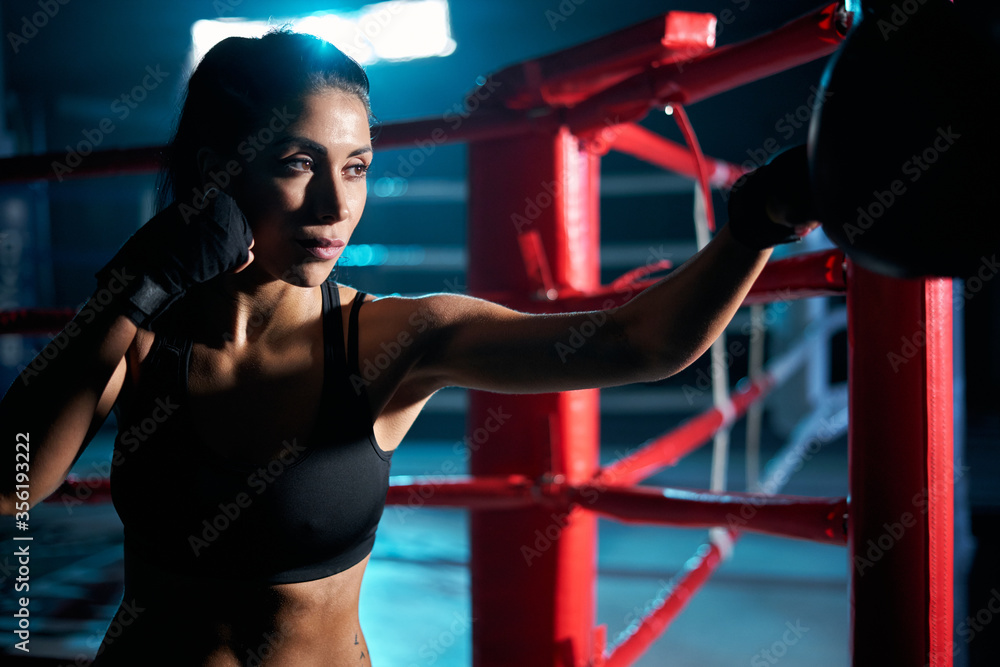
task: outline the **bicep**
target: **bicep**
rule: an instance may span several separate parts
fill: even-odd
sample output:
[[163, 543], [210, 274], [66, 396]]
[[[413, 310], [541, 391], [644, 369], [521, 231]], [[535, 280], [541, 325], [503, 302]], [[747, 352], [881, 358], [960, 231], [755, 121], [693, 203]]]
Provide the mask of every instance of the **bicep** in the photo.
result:
[[414, 375], [432, 378], [431, 387], [456, 386], [506, 393], [540, 393], [617, 385], [648, 379], [648, 365], [630, 342], [627, 329], [619, 311], [615, 309], [557, 314], [527, 314], [474, 298], [455, 295], [435, 295], [424, 299], [420, 307], [431, 324], [413, 371]]

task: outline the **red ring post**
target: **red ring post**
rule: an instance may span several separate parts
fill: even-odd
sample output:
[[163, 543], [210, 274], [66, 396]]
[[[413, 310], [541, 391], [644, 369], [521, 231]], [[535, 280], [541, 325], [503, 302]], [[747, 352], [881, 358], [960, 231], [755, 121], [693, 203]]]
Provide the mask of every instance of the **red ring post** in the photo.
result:
[[[526, 509], [472, 511], [470, 520], [471, 574], [473, 630], [473, 664], [479, 667], [583, 667], [591, 655], [596, 571], [596, 516], [578, 508], [567, 513], [540, 506]], [[577, 139], [564, 128], [554, 135], [528, 134], [506, 139], [471, 143], [469, 149], [469, 289], [474, 294], [509, 295], [512, 299], [530, 297], [538, 287], [527, 272], [518, 241], [519, 235], [537, 231], [556, 287], [585, 292], [599, 288], [598, 178], [599, 158], [581, 149]], [[467, 429], [472, 449], [469, 472], [475, 476], [521, 474], [538, 481], [551, 472], [572, 485], [589, 481], [598, 467], [599, 398], [596, 389], [556, 394], [517, 396], [471, 392]], [[510, 417], [483, 442], [482, 426], [498, 412]]]
[[849, 466], [851, 515], [847, 547], [851, 558], [851, 650], [854, 667], [893, 665], [901, 667], [951, 667], [952, 661], [953, 582], [952, 577], [953, 453], [952, 284], [950, 279], [896, 280], [848, 264], [848, 319], [850, 396]]

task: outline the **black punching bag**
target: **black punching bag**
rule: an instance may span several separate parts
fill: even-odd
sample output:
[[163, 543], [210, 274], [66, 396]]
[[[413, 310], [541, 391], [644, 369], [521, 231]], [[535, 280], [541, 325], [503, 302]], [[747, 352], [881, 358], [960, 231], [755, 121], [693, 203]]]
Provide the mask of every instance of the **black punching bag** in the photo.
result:
[[997, 3], [938, 0], [864, 1], [845, 43], [827, 66], [809, 134], [809, 153], [812, 195], [825, 232], [852, 260], [869, 269], [897, 277], [936, 276], [970, 276], [996, 265], [993, 256], [1000, 251], [1000, 189], [995, 127], [998, 122], [997, 60], [1000, 37]]

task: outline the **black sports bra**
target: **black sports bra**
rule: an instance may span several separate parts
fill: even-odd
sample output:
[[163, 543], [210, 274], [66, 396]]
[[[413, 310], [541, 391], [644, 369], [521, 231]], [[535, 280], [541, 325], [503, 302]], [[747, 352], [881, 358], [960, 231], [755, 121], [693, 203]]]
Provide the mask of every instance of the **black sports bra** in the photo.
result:
[[111, 476], [112, 499], [124, 526], [126, 567], [131, 559], [140, 559], [170, 571], [194, 577], [234, 579], [273, 584], [316, 580], [345, 570], [363, 560], [371, 551], [387, 493], [391, 454], [376, 445], [367, 395], [351, 386], [350, 376], [358, 377], [358, 313], [366, 295], [359, 292], [350, 312], [346, 358], [338, 288], [334, 283], [323, 284], [324, 375], [322, 404], [327, 409], [309, 443], [286, 442], [282, 451], [266, 465], [244, 465], [228, 462], [202, 444], [189, 423], [187, 381], [192, 342], [158, 334], [143, 364], [140, 384], [134, 401], [121, 411]]

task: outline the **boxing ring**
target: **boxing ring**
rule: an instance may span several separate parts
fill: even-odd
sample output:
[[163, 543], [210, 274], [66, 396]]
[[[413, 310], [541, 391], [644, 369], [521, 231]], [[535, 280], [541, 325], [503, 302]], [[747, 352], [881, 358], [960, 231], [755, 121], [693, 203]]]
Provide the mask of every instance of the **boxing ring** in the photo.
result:
[[[599, 462], [598, 390], [503, 398], [503, 409], [519, 416], [471, 453], [468, 476], [432, 479], [392, 478], [389, 504], [405, 504], [416, 495], [424, 506], [469, 508], [474, 664], [480, 667], [507, 665], [617, 667], [631, 664], [651, 645], [732, 550], [741, 532], [760, 533], [845, 546], [850, 564], [851, 664], [947, 667], [952, 664], [952, 582], [953, 441], [951, 280], [895, 280], [859, 268], [834, 249], [771, 261], [750, 292], [746, 305], [825, 295], [847, 294], [849, 499], [780, 495], [778, 487], [804, 451], [801, 442], [788, 448], [756, 492], [694, 491], [638, 485], [712, 439], [759, 402], [805, 361], [812, 336], [826, 336], [836, 322], [824, 322], [801, 343], [770, 362], [734, 392], [671, 431], [602, 466]], [[465, 141], [469, 151], [468, 291], [531, 313], [616, 308], [655, 281], [648, 275], [665, 267], [655, 264], [637, 268], [607, 286], [599, 282], [599, 164], [604, 152], [620, 151], [697, 180], [704, 199], [704, 225], [713, 228], [710, 188], [731, 186], [743, 168], [703, 155], [683, 107], [724, 91], [832, 53], [844, 38], [846, 16], [832, 3], [756, 39], [714, 49], [715, 17], [675, 11], [565, 51], [508, 67], [492, 77], [501, 84], [456, 128], [439, 118], [385, 125], [375, 147], [397, 148]], [[616, 638], [594, 624], [598, 516], [624, 521], [711, 529], [708, 538], [649, 611]], [[73, 178], [157, 169], [157, 147], [93, 153], [72, 173]], [[68, 309], [0, 311], [0, 334], [56, 332], [74, 313]], [[0, 181], [51, 179], [52, 155], [0, 159]], [[688, 143], [683, 147], [636, 125], [651, 108], [669, 105]], [[497, 395], [471, 391], [467, 422], [470, 439], [500, 405]], [[95, 503], [109, 499], [108, 485], [69, 479], [64, 489]], [[566, 354], [573, 354], [603, 322], [595, 320], [593, 329], [567, 332]], [[540, 534], [550, 537], [544, 558], [530, 556]], [[911, 341], [903, 363], [889, 363], [902, 341]]]

